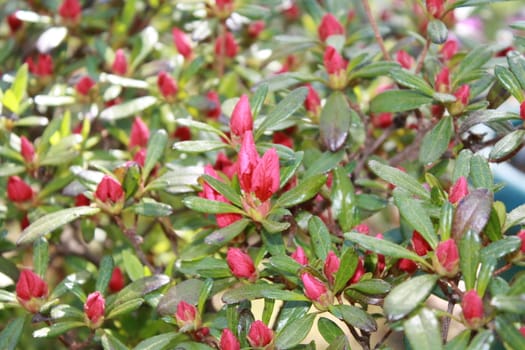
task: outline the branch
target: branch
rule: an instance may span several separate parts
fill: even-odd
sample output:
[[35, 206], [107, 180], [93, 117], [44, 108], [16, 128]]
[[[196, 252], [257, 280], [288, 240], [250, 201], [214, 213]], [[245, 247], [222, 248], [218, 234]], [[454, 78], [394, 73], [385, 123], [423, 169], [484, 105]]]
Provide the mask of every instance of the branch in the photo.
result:
[[380, 33], [377, 23], [374, 18], [372, 14], [372, 13], [368, 0], [362, 0], [362, 3], [367, 16], [370, 23], [374, 32], [375, 39], [377, 40], [378, 45], [379, 45], [385, 59], [385, 60], [390, 61], [392, 60], [386, 48], [383, 40]]

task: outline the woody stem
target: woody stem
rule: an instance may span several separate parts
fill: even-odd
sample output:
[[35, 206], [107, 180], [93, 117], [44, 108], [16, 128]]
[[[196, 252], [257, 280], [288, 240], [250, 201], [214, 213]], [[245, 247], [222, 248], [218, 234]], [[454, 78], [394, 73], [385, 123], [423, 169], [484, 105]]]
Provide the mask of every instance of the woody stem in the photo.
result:
[[385, 60], [390, 61], [392, 60], [389, 53], [386, 48], [383, 40], [380, 33], [379, 28], [372, 14], [372, 13], [368, 0], [362, 0], [362, 4], [364, 8], [365, 12], [372, 27], [374, 34], [376, 40], [382, 52], [385, 59]]
[[122, 220], [120, 216], [114, 214], [113, 218], [115, 222], [123, 233], [127, 236], [134, 248], [137, 256], [143, 264], [149, 268], [152, 273], [155, 273], [155, 268], [148, 260], [141, 248], [140, 245], [142, 241], [142, 237], [137, 234], [135, 229], [131, 229], [126, 227]]

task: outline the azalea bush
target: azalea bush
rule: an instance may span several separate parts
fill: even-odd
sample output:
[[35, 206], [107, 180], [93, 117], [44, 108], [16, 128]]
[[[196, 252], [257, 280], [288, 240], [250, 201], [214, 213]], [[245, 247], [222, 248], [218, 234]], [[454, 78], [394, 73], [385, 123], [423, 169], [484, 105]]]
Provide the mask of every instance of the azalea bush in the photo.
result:
[[505, 3], [506, 9], [483, 0], [370, 1], [366, 0], [241, 1], [223, 0], [148, 1], [14, 0], [0, 6], [0, 159], [0, 225], [0, 349], [264, 349], [490, 349], [525, 349], [525, 274], [521, 271], [525, 258], [525, 205], [509, 209], [497, 194], [506, 184], [495, 182], [490, 165], [508, 161], [522, 148], [525, 134], [525, 14], [516, 2]]

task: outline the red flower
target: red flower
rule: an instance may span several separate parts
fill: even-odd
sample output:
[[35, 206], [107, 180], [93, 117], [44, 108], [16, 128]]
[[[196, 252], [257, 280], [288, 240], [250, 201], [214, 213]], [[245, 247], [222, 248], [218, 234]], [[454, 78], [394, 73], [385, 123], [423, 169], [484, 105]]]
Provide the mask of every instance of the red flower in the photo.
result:
[[114, 203], [124, 199], [124, 193], [121, 184], [116, 180], [112, 177], [105, 175], [102, 180], [99, 184], [94, 195], [99, 200], [105, 203], [110, 201]]
[[18, 176], [11, 176], [8, 178], [7, 189], [7, 195], [9, 200], [16, 203], [23, 202], [27, 201], [32, 199], [33, 195], [33, 191], [31, 187]]
[[468, 185], [467, 181], [465, 177], [461, 176], [451, 188], [450, 187], [449, 194], [449, 201], [454, 204], [458, 202], [469, 193], [468, 189]]
[[414, 58], [408, 54], [409, 53], [403, 50], [401, 50], [397, 52], [396, 56], [396, 60], [402, 67], [406, 69], [410, 69], [413, 65], [414, 63]]
[[470, 290], [464, 294], [461, 304], [463, 312], [463, 316], [466, 322], [469, 326], [473, 328], [477, 328], [484, 315], [484, 311], [483, 302], [481, 298], [475, 290]]
[[334, 35], [344, 35], [345, 31], [343, 27], [336, 17], [331, 13], [326, 13], [322, 18], [321, 22], [318, 28], [318, 34], [321, 41], [325, 42], [328, 37]]
[[221, 153], [218, 153], [216, 161], [213, 167], [215, 169], [221, 171], [230, 178], [234, 177], [233, 176], [236, 172], [236, 164], [231, 161], [223, 152], [219, 152]]
[[20, 152], [26, 163], [30, 163], [33, 161], [35, 154], [34, 146], [33, 145], [25, 136], [21, 136], [20, 138], [21, 144], [21, 148]]
[[63, 19], [74, 21], [76, 21], [80, 19], [82, 10], [80, 3], [78, 0], [64, 0], [60, 6], [58, 10], [60, 15]]
[[115, 53], [115, 57], [111, 68], [113, 73], [117, 75], [126, 75], [126, 74], [128, 70], [128, 64], [126, 56], [123, 49], [117, 49]]
[[261, 321], [257, 320], [252, 323], [249, 330], [247, 337], [249, 342], [252, 347], [257, 348], [261, 348], [265, 347], [270, 344], [273, 340], [273, 331], [269, 328]]
[[304, 106], [307, 111], [313, 113], [314, 115], [318, 115], [320, 111], [321, 103], [320, 97], [310, 84], [305, 85], [308, 89], [308, 93], [304, 102]]
[[231, 58], [236, 57], [238, 50], [238, 46], [232, 33], [227, 31], [224, 35], [217, 37], [214, 48], [215, 54], [219, 56], [225, 56]]
[[233, 134], [239, 136], [243, 136], [246, 131], [253, 131], [253, 118], [249, 101], [247, 95], [243, 94], [233, 109], [230, 121], [230, 129]]
[[90, 204], [90, 200], [86, 196], [82, 194], [78, 194], [75, 198], [75, 206], [89, 206]]
[[432, 250], [431, 246], [428, 243], [420, 234], [418, 231], [413, 231], [413, 235], [411, 240], [412, 246], [415, 252], [420, 256], [425, 256], [428, 252]]
[[87, 318], [90, 322], [92, 328], [96, 328], [100, 326], [103, 320], [105, 311], [105, 300], [103, 296], [102, 296], [100, 292], [96, 291], [88, 295], [87, 299], [84, 305], [84, 312]]
[[445, 93], [449, 91], [450, 89], [450, 78], [449, 69], [445, 66], [438, 74], [436, 77], [435, 82], [435, 90], [439, 92]]
[[326, 70], [328, 74], [339, 74], [343, 71], [345, 71], [348, 63], [339, 53], [334, 47], [328, 46], [325, 51], [324, 58], [324, 65]]
[[448, 39], [443, 45], [440, 50], [440, 52], [444, 61], [448, 61], [449, 60], [457, 53], [458, 49], [458, 43], [456, 40]]
[[27, 269], [21, 271], [16, 287], [16, 291], [17, 299], [24, 308], [30, 312], [35, 313], [39, 310], [43, 300], [47, 298], [48, 294], [48, 286], [46, 282], [42, 280], [39, 276], [32, 271]]
[[183, 57], [187, 59], [188, 58], [192, 55], [192, 49], [190, 41], [186, 34], [186, 33], [175, 27], [175, 28], [172, 29], [173, 40], [174, 44], [177, 49], [177, 50]]
[[7, 22], [10, 29], [11, 33], [15, 33], [16, 32], [22, 27], [23, 23], [16, 15], [16, 11], [8, 16], [7, 17]]
[[27, 58], [26, 61], [29, 71], [34, 75], [42, 77], [54, 74], [53, 73], [53, 61], [51, 56], [47, 54], [39, 54], [37, 58], [36, 64], [31, 57]]
[[458, 249], [456, 243], [452, 238], [447, 240], [439, 243], [435, 251], [436, 255], [437, 262], [435, 262], [434, 266], [437, 272], [445, 276], [452, 277], [456, 275], [458, 271], [459, 263], [459, 254]]
[[166, 72], [162, 71], [158, 74], [157, 84], [160, 91], [164, 98], [169, 99], [173, 99], [176, 95], [178, 91], [178, 88], [175, 80], [169, 75]]
[[124, 288], [125, 284], [124, 276], [121, 269], [119, 267], [115, 267], [113, 270], [108, 286], [111, 292], [115, 293], [118, 292]]
[[230, 12], [233, 10], [234, 4], [234, 0], [215, 0], [215, 5], [218, 10], [222, 12]]
[[426, 7], [429, 14], [430, 14], [435, 18], [439, 18], [443, 15], [444, 11], [444, 0], [426, 0]]
[[206, 96], [207, 96], [208, 102], [208, 106], [206, 114], [209, 117], [215, 119], [219, 118], [221, 114], [221, 105], [220, 101], [219, 96], [215, 91], [209, 91]]
[[138, 147], [142, 148], [147, 146], [149, 138], [149, 134], [150, 134], [148, 126], [144, 123], [140, 117], [136, 117], [133, 122], [130, 134], [130, 141], [128, 147], [129, 149], [133, 149], [134, 147]]
[[458, 103], [464, 108], [469, 102], [470, 93], [470, 89], [469, 85], [463, 85], [457, 89], [455, 93], [454, 91], [454, 95], [456, 98]]
[[249, 23], [247, 31], [249, 36], [253, 39], [255, 39], [259, 37], [260, 33], [264, 30], [265, 26], [265, 22], [263, 20], [259, 20]]
[[301, 265], [305, 266], [308, 265], [308, 259], [302, 247], [301, 246], [297, 246], [297, 248], [295, 252], [291, 254], [291, 258], [292, 258]]
[[409, 259], [404, 258], [400, 258], [397, 263], [397, 267], [402, 271], [406, 272], [410, 274], [414, 273], [417, 269], [418, 268], [417, 264], [413, 261]]
[[196, 325], [197, 311], [196, 307], [182, 300], [178, 303], [176, 312], [175, 316], [178, 326], [184, 330], [195, 328]]
[[280, 183], [279, 160], [276, 150], [272, 148], [267, 151], [254, 169], [251, 181], [252, 189], [255, 194], [260, 201], [264, 202], [270, 198], [279, 188]]
[[236, 337], [234, 335], [231, 330], [227, 328], [223, 330], [221, 337], [219, 346], [220, 350], [240, 350], [240, 344]]
[[325, 261], [323, 271], [330, 284], [333, 284], [335, 280], [335, 275], [338, 270], [339, 270], [340, 264], [340, 260], [335, 254], [333, 251], [329, 251], [329, 252]]
[[251, 192], [252, 188], [252, 175], [256, 167], [260, 160], [259, 156], [257, 152], [251, 131], [247, 131], [244, 135], [238, 157], [238, 164], [239, 178], [240, 184], [242, 189], [247, 192]]
[[75, 90], [80, 94], [86, 96], [87, 96], [89, 92], [96, 83], [95, 82], [91, 77], [87, 76], [83, 76], [77, 83], [75, 86]]
[[304, 293], [310, 300], [319, 302], [323, 296], [327, 295], [327, 288], [325, 284], [310, 274], [308, 273], [304, 273], [300, 276], [304, 286]]
[[240, 278], [253, 279], [256, 275], [256, 270], [252, 258], [247, 254], [238, 248], [229, 248], [227, 254], [226, 260], [229, 267], [232, 273], [235, 277]]

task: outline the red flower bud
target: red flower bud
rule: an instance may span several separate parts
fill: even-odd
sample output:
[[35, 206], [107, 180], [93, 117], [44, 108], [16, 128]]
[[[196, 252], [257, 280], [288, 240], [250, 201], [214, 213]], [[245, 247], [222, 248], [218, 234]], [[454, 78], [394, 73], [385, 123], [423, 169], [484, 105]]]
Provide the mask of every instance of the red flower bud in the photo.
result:
[[119, 75], [126, 75], [126, 74], [128, 70], [128, 62], [125, 54], [123, 49], [117, 49], [115, 53], [115, 55], [113, 63], [111, 69], [114, 74]]
[[326, 13], [322, 18], [321, 22], [318, 28], [318, 34], [321, 41], [325, 42], [328, 37], [332, 35], [344, 35], [345, 31], [342, 25], [334, 15], [330, 13]]
[[420, 256], [425, 256], [428, 252], [432, 250], [431, 246], [428, 243], [419, 233], [418, 231], [413, 231], [413, 235], [411, 241], [412, 246], [415, 252]]
[[353, 276], [352, 277], [349, 282], [351, 284], [357, 283], [365, 273], [367, 271], [365, 271], [362, 257], [359, 257], [357, 266]]
[[16, 11], [8, 16], [7, 17], [7, 22], [10, 29], [11, 33], [15, 33], [16, 32], [22, 27], [23, 23], [16, 15]]
[[147, 146], [150, 132], [148, 127], [140, 117], [136, 117], [133, 122], [130, 134], [130, 141], [128, 147], [129, 149], [133, 149], [134, 147], [138, 147], [142, 148]]
[[525, 337], [525, 326], [521, 326], [519, 330], [522, 336]]
[[454, 204], [458, 202], [469, 193], [468, 189], [468, 185], [467, 181], [465, 177], [461, 176], [461, 177], [457, 179], [456, 183], [450, 188], [449, 193], [449, 201]]
[[238, 46], [232, 33], [227, 31], [224, 35], [217, 37], [214, 48], [215, 54], [218, 56], [225, 56], [230, 58], [234, 58], [237, 54], [238, 50]]
[[87, 299], [84, 305], [84, 312], [91, 325], [92, 328], [98, 328], [101, 324], [103, 320], [105, 311], [105, 300], [103, 296], [102, 296], [100, 292], [96, 291], [88, 295]]
[[226, 328], [227, 329], [223, 329], [220, 341], [219, 348], [221, 350], [240, 350], [240, 344], [236, 337], [234, 335], [231, 330]]
[[413, 261], [409, 259], [403, 258], [402, 258], [398, 260], [397, 265], [397, 266], [400, 270], [410, 274], [414, 273], [417, 269], [418, 268], [417, 264]]
[[184, 141], [191, 140], [191, 131], [189, 127], [185, 126], [178, 126], [174, 132], [173, 135], [173, 137], [181, 141]]
[[478, 328], [483, 317], [484, 311], [483, 302], [481, 298], [475, 290], [470, 290], [465, 293], [462, 300], [461, 304], [463, 312], [463, 316], [468, 326], [474, 328]]
[[525, 101], [523, 101], [520, 106], [520, 118], [523, 120], [525, 120]]
[[[216, 214], [216, 219], [217, 225], [221, 228], [228, 226], [237, 221], [241, 219], [243, 217], [239, 214], [233, 213], [226, 213], [224, 214]], [[226, 203], [231, 203], [227, 200], [222, 196], [221, 196], [217, 199], [219, 200]]]
[[25, 230], [29, 225], [30, 227], [30, 222], [27, 214], [25, 214], [21, 220], [20, 222], [20, 226], [21, 230]]
[[75, 198], [75, 206], [89, 206], [90, 204], [90, 200], [86, 196], [82, 194], [78, 194]]
[[289, 21], [293, 21], [297, 20], [300, 16], [300, 10], [298, 6], [295, 2], [289, 2], [289, 6], [282, 11], [283, 14], [285, 18]]
[[396, 56], [396, 60], [402, 67], [406, 69], [410, 69], [413, 65], [414, 63], [414, 58], [408, 54], [409, 53], [403, 50], [401, 50], [397, 52]]
[[449, 60], [457, 53], [458, 49], [458, 43], [456, 40], [448, 39], [443, 45], [440, 50], [440, 52], [444, 61], [448, 61]]
[[325, 51], [324, 58], [324, 65], [326, 70], [328, 74], [341, 74], [342, 71], [345, 71], [348, 63], [339, 53], [334, 47], [328, 46]]
[[319, 302], [323, 296], [327, 295], [327, 288], [325, 284], [310, 274], [308, 273], [304, 273], [300, 276], [304, 286], [304, 293], [310, 300]]
[[80, 94], [86, 96], [87, 96], [92, 87], [96, 84], [94, 80], [91, 77], [87, 76], [83, 76], [77, 83], [75, 86], [75, 90]]
[[257, 152], [251, 130], [244, 133], [242, 142], [241, 147], [239, 151], [238, 158], [238, 163], [239, 179], [241, 187], [245, 192], [251, 192], [252, 188], [252, 175], [256, 167], [260, 160], [259, 156]]
[[364, 224], [359, 224], [352, 229], [352, 230], [362, 234], [368, 235], [370, 231], [368, 225]]
[[282, 145], [289, 148], [293, 149], [293, 139], [287, 133], [283, 132], [274, 132], [272, 139], [273, 143]]
[[188, 303], [183, 300], [178, 303], [176, 313], [175, 315], [178, 326], [183, 329], [183, 331], [196, 328], [197, 310], [195, 306]]
[[145, 148], [141, 148], [140, 150], [136, 152], [133, 158], [133, 161], [142, 167], [144, 167], [147, 151]]
[[253, 172], [251, 183], [253, 191], [257, 197], [261, 202], [265, 202], [267, 200], [279, 189], [280, 183], [279, 160], [276, 150], [273, 148], [265, 152], [263, 156], [256, 166]]
[[246, 131], [253, 131], [253, 118], [249, 101], [247, 95], [242, 95], [233, 110], [230, 121], [230, 129], [233, 134], [239, 136], [243, 136]]
[[77, 0], [64, 0], [58, 9], [60, 16], [64, 19], [72, 21], [76, 21], [80, 19], [82, 11], [82, 9], [79, 1]]
[[462, 86], [458, 88], [454, 94], [458, 102], [465, 106], [468, 104], [470, 95], [470, 89], [469, 85], [462, 85]]
[[32, 199], [33, 195], [33, 191], [31, 187], [18, 176], [11, 176], [8, 178], [7, 189], [7, 195], [9, 200], [16, 203], [23, 202], [27, 201]]
[[256, 270], [252, 258], [248, 254], [244, 253], [241, 249], [237, 248], [229, 248], [227, 254], [226, 260], [229, 267], [232, 273], [235, 277], [242, 278], [253, 279], [256, 275]]
[[519, 237], [521, 241], [521, 246], [520, 251], [523, 253], [525, 253], [525, 230], [520, 230], [518, 234], [517, 235], [518, 239]]
[[99, 200], [105, 203], [110, 201], [114, 203], [124, 199], [124, 193], [121, 184], [116, 180], [112, 177], [105, 175], [102, 180], [99, 184], [94, 195]]
[[52, 57], [47, 54], [39, 54], [37, 58], [36, 64], [31, 57], [27, 58], [26, 61], [29, 71], [34, 75], [42, 77], [54, 74], [53, 73], [53, 64]]
[[215, 5], [218, 11], [219, 11], [222, 13], [229, 13], [233, 11], [234, 7], [234, 0], [215, 0]]
[[449, 277], [453, 277], [457, 274], [459, 265], [459, 254], [458, 249], [456, 243], [452, 238], [447, 240], [439, 243], [435, 251], [437, 261], [433, 264], [436, 271], [442, 275]]
[[389, 112], [385, 112], [383, 113], [377, 114], [373, 114], [372, 117], [372, 125], [376, 128], [385, 129], [389, 127], [393, 124], [393, 114]]
[[184, 58], [188, 59], [192, 54], [192, 49], [190, 41], [186, 33], [177, 28], [173, 28], [172, 30], [173, 40], [174, 44], [177, 49], [177, 50]]
[[257, 39], [262, 31], [263, 31], [265, 27], [265, 23], [262, 19], [257, 21], [251, 22], [248, 26], [247, 32], [249, 36], [253, 39]]
[[219, 152], [221, 153], [218, 153], [216, 161], [213, 167], [215, 169], [221, 171], [231, 179], [236, 172], [236, 166], [223, 152]]
[[435, 81], [435, 90], [438, 92], [447, 93], [450, 89], [450, 78], [449, 69], [445, 66], [437, 75]]
[[305, 266], [308, 265], [308, 259], [302, 247], [301, 246], [297, 246], [297, 248], [295, 252], [291, 254], [291, 258], [292, 258], [301, 265]]
[[111, 292], [115, 293], [118, 292], [123, 289], [125, 285], [125, 281], [124, 276], [121, 269], [119, 267], [115, 267], [113, 270], [108, 286]]
[[269, 328], [261, 321], [257, 320], [252, 323], [249, 330], [247, 337], [249, 342], [252, 347], [257, 348], [261, 348], [265, 347], [270, 344], [273, 340], [273, 331]]
[[30, 163], [33, 161], [35, 154], [34, 146], [33, 145], [25, 136], [21, 136], [20, 139], [21, 144], [21, 148], [20, 152], [26, 163]]
[[209, 117], [215, 119], [219, 118], [221, 114], [221, 105], [220, 101], [219, 96], [215, 91], [209, 91], [206, 96], [207, 96], [208, 102], [208, 106], [206, 114]]
[[329, 251], [329, 252], [325, 261], [323, 271], [330, 284], [333, 284], [335, 280], [335, 275], [338, 270], [339, 270], [340, 264], [340, 260], [335, 254], [333, 251]]
[[304, 102], [304, 106], [307, 111], [312, 113], [317, 116], [320, 112], [321, 105], [321, 101], [319, 96], [315, 90], [310, 84], [305, 85], [308, 89], [308, 93]]
[[443, 15], [444, 11], [444, 0], [426, 0], [426, 7], [429, 14], [430, 14], [435, 18], [439, 18]]
[[443, 116], [445, 109], [443, 105], [441, 104], [432, 104], [431, 107], [431, 112], [432, 116], [436, 118], [440, 118]]
[[178, 91], [178, 88], [175, 80], [169, 75], [166, 72], [162, 71], [158, 74], [157, 84], [160, 91], [164, 98], [169, 99], [173, 99], [176, 95]]
[[38, 312], [42, 303], [48, 297], [48, 288], [47, 283], [40, 278], [37, 274], [30, 270], [26, 269], [21, 271], [16, 287], [16, 294], [19, 302], [27, 311], [34, 313]]

